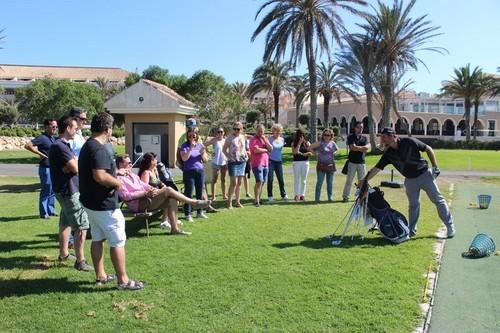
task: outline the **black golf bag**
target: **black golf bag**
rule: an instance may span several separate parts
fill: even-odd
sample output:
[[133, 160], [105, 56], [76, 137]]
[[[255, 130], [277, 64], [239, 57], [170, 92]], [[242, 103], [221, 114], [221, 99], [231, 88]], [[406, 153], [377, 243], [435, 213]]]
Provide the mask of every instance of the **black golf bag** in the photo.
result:
[[400, 243], [408, 240], [410, 235], [410, 231], [408, 226], [408, 222], [404, 215], [390, 207], [389, 203], [384, 198], [384, 194], [377, 186], [368, 190], [367, 204], [370, 215], [376, 220], [376, 225], [381, 234], [387, 239], [395, 243]]

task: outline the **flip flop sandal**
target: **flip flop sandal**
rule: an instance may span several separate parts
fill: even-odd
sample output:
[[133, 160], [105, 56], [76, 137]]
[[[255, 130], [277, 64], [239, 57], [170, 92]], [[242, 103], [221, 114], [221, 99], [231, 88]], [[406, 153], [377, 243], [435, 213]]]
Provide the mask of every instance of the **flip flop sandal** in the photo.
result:
[[117, 287], [118, 290], [139, 290], [144, 288], [144, 282], [141, 281], [129, 280], [128, 283], [124, 284], [119, 284]]
[[96, 286], [100, 286], [104, 285], [109, 282], [115, 281], [117, 277], [115, 276], [117, 275], [108, 275], [103, 279], [102, 280], [96, 279], [95, 285], [96, 283]]

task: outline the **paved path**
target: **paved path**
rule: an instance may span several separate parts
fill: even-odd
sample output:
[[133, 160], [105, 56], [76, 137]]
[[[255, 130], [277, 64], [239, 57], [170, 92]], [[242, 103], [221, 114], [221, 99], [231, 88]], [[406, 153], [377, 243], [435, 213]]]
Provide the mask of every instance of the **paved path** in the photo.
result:
[[[500, 256], [492, 256], [479, 259], [465, 259], [460, 256], [469, 246], [476, 233], [487, 233], [496, 241], [497, 249], [500, 244], [500, 187], [490, 184], [459, 183], [456, 188], [456, 193], [452, 205], [452, 209], [457, 229], [456, 237], [446, 241], [434, 302], [434, 306], [430, 323], [430, 333], [472, 332], [476, 333], [489, 332], [500, 332]], [[479, 209], [469, 204], [477, 204], [477, 194], [489, 194], [494, 197], [489, 209]]]
[[[38, 177], [37, 164], [4, 164], [0, 163], [0, 176], [29, 176]], [[473, 177], [496, 176], [500, 176], [500, 172], [489, 172], [467, 171], [443, 171], [442, 174], [444, 176], [462, 176]], [[174, 177], [179, 178], [182, 174], [179, 169], [173, 169]], [[290, 174], [292, 173], [292, 168], [287, 166], [284, 170], [285, 173]], [[388, 168], [382, 172], [386, 174], [390, 173], [390, 168]], [[316, 170], [312, 167], [311, 170], [313, 172]]]

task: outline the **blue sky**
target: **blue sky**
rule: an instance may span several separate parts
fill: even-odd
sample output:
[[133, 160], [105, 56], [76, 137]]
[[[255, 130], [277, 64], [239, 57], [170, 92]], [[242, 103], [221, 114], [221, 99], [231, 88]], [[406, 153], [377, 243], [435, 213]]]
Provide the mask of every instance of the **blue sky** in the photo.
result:
[[[254, 69], [261, 64], [264, 40], [263, 36], [251, 44], [250, 37], [257, 25], [253, 18], [263, 0], [190, 0], [174, 1], [146, 0], [142, 1], [118, 0], [53, 0], [49, 1], [29, 0], [0, 0], [0, 29], [4, 29], [5, 40], [0, 51], [0, 63], [21, 64], [94, 66], [119, 67], [131, 71], [141, 71], [149, 65], [157, 65], [169, 69], [170, 73], [191, 75], [197, 70], [208, 69], [225, 77], [228, 82], [249, 82]], [[430, 45], [445, 47], [450, 54], [420, 53], [420, 57], [428, 66], [430, 73], [423, 66], [409, 76], [416, 82], [411, 88], [418, 91], [437, 92], [443, 80], [449, 79], [454, 68], [470, 63], [492, 73], [500, 66], [500, 0], [418, 0], [412, 16], [427, 14], [433, 24], [441, 26], [442, 35], [435, 38]], [[357, 20], [345, 14], [346, 26], [353, 28]], [[297, 73], [305, 73], [305, 60]]]

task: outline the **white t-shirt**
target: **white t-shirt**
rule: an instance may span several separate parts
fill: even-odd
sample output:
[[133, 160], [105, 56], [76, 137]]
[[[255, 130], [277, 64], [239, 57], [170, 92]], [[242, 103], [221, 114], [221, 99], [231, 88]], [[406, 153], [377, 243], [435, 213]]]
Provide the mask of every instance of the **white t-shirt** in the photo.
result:
[[213, 146], [214, 152], [212, 162], [212, 164], [219, 166], [223, 166], [227, 164], [227, 158], [223, 152], [223, 148], [225, 141], [226, 140], [219, 140], [215, 142], [214, 141]]

